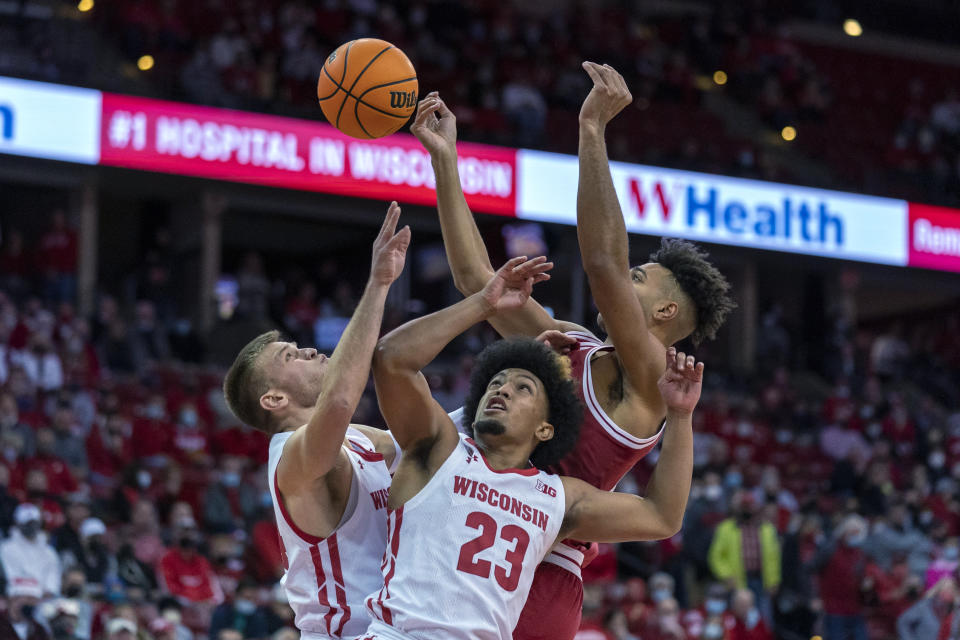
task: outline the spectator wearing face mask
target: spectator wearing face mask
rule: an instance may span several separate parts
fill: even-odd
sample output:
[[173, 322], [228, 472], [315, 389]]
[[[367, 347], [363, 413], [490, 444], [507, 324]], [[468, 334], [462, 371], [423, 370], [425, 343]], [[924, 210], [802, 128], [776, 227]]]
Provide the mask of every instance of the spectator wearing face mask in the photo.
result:
[[656, 602], [654, 613], [647, 623], [646, 630], [641, 636], [646, 640], [687, 640], [688, 636], [681, 623], [679, 606], [676, 600], [671, 595]]
[[7, 592], [7, 606], [6, 611], [0, 613], [0, 637], [10, 640], [49, 640], [49, 635], [46, 631], [34, 618], [34, 612], [45, 592], [39, 582], [32, 578], [22, 577], [10, 579], [8, 575]]
[[709, 565], [716, 579], [726, 583], [729, 587], [740, 589], [749, 588], [756, 596], [759, 609], [766, 620], [772, 620], [772, 593], [776, 591], [781, 581], [781, 551], [775, 527], [769, 522], [759, 518], [759, 505], [751, 493], [741, 490], [734, 495], [731, 503], [734, 515], [720, 523], [715, 531], [708, 555]]
[[217, 637], [221, 629], [230, 628], [240, 631], [244, 638], [266, 638], [269, 633], [264, 616], [258, 616], [257, 594], [258, 590], [256, 583], [250, 579], [242, 579], [232, 599], [219, 605], [214, 609], [209, 632], [210, 637]]
[[867, 536], [867, 522], [860, 516], [852, 515], [844, 519], [836, 529], [833, 538], [822, 545], [812, 564], [819, 577], [820, 597], [823, 602], [825, 638], [850, 638], [857, 640], [867, 640], [867, 628], [863, 613], [863, 593], [867, 588], [867, 557], [862, 548]]
[[82, 524], [80, 530], [80, 537], [82, 545], [82, 554], [80, 558], [80, 565], [85, 571], [88, 583], [95, 585], [103, 585], [112, 578], [116, 576], [117, 563], [106, 542], [107, 528], [99, 518], [88, 518]]
[[174, 532], [176, 546], [171, 547], [159, 560], [159, 577], [162, 589], [174, 596], [190, 603], [212, 605], [219, 604], [224, 598], [212, 567], [209, 562], [198, 550], [200, 539], [196, 524], [192, 519], [184, 518], [179, 521]]
[[900, 502], [892, 505], [886, 517], [877, 522], [872, 533], [866, 540], [864, 550], [873, 561], [886, 571], [891, 570], [893, 558], [906, 556], [910, 572], [921, 576], [925, 574], [933, 547], [931, 540], [913, 525], [912, 518], [906, 504]]
[[24, 503], [17, 507], [14, 513], [14, 521], [15, 527], [11, 530], [9, 538], [0, 544], [0, 561], [9, 584], [26, 578], [35, 580], [45, 595], [59, 596], [61, 584], [60, 562], [55, 550], [47, 543], [47, 534], [42, 531], [42, 513], [34, 504]]
[[[728, 640], [773, 640], [773, 636], [755, 605], [755, 598], [753, 592], [747, 589], [739, 589], [733, 594], [731, 609], [735, 623], [728, 631]], [[839, 639], [842, 636], [828, 636], [831, 640], [835, 637]]]
[[957, 586], [952, 578], [943, 578], [912, 606], [899, 616], [896, 623], [897, 633], [900, 640], [924, 640], [936, 638], [941, 627], [952, 611], [958, 596]]
[[236, 530], [246, 530], [245, 523], [253, 518], [258, 509], [258, 496], [256, 490], [248, 484], [244, 484], [242, 475], [244, 459], [232, 456], [224, 456], [218, 480], [210, 485], [204, 497], [204, 521], [208, 529], [215, 533], [231, 533]]
[[201, 422], [196, 409], [193, 405], [188, 403], [181, 407], [174, 429], [171, 454], [180, 464], [204, 464], [210, 460], [210, 442], [205, 425]]
[[168, 416], [166, 402], [163, 396], [158, 393], [150, 396], [146, 404], [141, 407], [134, 419], [132, 427], [133, 436], [132, 441], [133, 452], [137, 460], [148, 466], [161, 466], [167, 463], [166, 455], [170, 452], [173, 427]]
[[66, 570], [63, 577], [62, 592], [63, 596], [76, 604], [78, 608], [78, 618], [75, 633], [80, 640], [90, 640], [94, 614], [92, 601], [87, 598], [87, 584], [85, 572], [78, 568]]

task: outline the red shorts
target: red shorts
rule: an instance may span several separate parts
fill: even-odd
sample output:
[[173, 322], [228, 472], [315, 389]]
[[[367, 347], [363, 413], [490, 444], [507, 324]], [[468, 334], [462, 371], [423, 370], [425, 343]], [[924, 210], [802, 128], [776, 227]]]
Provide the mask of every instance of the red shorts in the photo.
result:
[[529, 595], [513, 634], [513, 640], [572, 640], [579, 629], [582, 614], [583, 586], [581, 579], [569, 571], [551, 563], [543, 562], [537, 567]]

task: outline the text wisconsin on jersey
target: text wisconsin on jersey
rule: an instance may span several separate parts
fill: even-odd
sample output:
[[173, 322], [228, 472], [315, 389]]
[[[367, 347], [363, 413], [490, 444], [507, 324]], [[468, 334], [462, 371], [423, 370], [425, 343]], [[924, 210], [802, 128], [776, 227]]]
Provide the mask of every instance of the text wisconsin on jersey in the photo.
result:
[[533, 523], [546, 532], [549, 515], [519, 500], [488, 486], [485, 483], [455, 475], [453, 493], [476, 499], [493, 507], [498, 507], [505, 512], [509, 512], [519, 517], [524, 521]]

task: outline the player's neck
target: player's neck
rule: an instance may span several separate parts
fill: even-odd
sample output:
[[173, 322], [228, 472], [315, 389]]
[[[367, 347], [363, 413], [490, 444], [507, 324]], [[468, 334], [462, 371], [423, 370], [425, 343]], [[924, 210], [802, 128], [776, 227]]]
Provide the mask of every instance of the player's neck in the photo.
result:
[[529, 467], [529, 455], [524, 456], [523, 452], [518, 452], [517, 448], [513, 446], [509, 447], [492, 447], [478, 442], [477, 444], [484, 456], [489, 467], [497, 471], [501, 471], [511, 469], [521, 469]]
[[295, 430], [309, 422], [314, 412], [314, 407], [296, 407], [294, 408], [289, 408], [286, 414], [281, 421], [276, 433], [281, 433]]

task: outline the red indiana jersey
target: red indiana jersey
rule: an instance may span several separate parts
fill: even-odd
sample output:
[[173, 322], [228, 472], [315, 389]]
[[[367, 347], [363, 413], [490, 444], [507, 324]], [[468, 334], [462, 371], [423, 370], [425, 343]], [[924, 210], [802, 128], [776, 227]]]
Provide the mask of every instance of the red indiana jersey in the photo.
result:
[[[584, 417], [578, 440], [573, 450], [558, 463], [547, 468], [548, 472], [580, 479], [599, 489], [607, 491], [614, 489], [618, 482], [644, 457], [655, 447], [662, 435], [662, 429], [655, 435], [645, 439], [635, 437], [614, 423], [604, 411], [597, 397], [592, 383], [591, 360], [597, 353], [614, 350], [614, 346], [603, 343], [593, 336], [582, 332], [572, 331], [565, 334], [577, 339], [577, 343], [569, 354], [573, 379], [576, 383], [577, 393], [584, 405]], [[557, 564], [579, 575], [583, 560], [584, 544], [566, 541], [556, 547], [546, 560]], [[577, 563], [576, 570], [571, 566], [571, 562]]]

